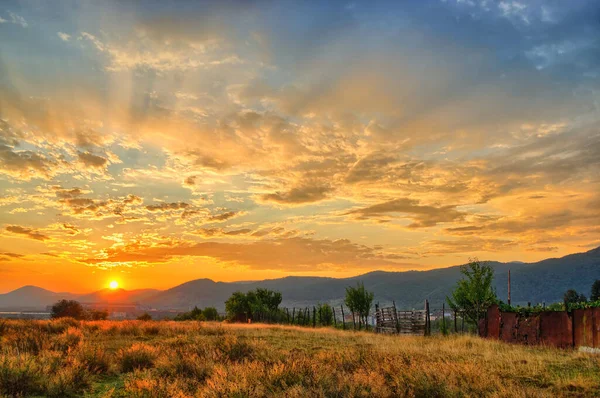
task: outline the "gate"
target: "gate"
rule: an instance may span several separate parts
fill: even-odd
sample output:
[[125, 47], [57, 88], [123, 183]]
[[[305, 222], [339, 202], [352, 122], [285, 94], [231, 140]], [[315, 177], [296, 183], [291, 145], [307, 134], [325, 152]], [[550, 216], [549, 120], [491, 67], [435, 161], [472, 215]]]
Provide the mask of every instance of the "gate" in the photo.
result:
[[428, 335], [430, 324], [428, 310], [428, 301], [425, 304], [425, 310], [398, 311], [395, 306], [395, 302], [392, 307], [380, 307], [377, 303], [375, 307], [376, 329], [377, 333], [407, 334], [414, 335]]

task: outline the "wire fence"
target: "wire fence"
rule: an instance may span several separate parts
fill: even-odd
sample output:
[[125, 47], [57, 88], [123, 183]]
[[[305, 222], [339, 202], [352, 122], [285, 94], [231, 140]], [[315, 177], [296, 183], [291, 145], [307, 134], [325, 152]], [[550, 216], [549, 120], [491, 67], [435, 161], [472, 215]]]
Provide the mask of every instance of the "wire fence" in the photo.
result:
[[[386, 327], [386, 319], [377, 316], [391, 307], [381, 307], [377, 303], [371, 310], [365, 320], [342, 305], [337, 306], [287, 307], [280, 308], [275, 311], [257, 311], [235, 320], [241, 322], [290, 325], [305, 327], [331, 327], [346, 330], [363, 330], [388, 333], [417, 334], [425, 335], [475, 333], [476, 326], [469, 322], [465, 315], [460, 311], [455, 311], [444, 307], [438, 308], [429, 308], [428, 302], [423, 310], [397, 310], [397, 319], [393, 328]], [[387, 317], [389, 323], [389, 314], [383, 314]]]

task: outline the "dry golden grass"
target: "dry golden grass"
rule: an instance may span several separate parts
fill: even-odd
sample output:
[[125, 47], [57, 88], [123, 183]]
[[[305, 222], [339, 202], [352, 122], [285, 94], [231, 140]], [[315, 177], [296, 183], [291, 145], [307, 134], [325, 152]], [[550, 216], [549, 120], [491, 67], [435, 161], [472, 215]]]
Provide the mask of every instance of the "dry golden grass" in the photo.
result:
[[541, 347], [525, 347], [489, 341], [470, 336], [436, 337], [431, 338], [375, 335], [370, 333], [280, 326], [219, 324], [188, 322], [81, 322], [66, 319], [50, 321], [0, 321], [0, 396], [18, 396], [161, 397], [255, 397], [270, 396], [293, 397], [369, 397], [427, 397], [466, 396], [515, 397], [600, 396], [600, 358], [593, 355]]

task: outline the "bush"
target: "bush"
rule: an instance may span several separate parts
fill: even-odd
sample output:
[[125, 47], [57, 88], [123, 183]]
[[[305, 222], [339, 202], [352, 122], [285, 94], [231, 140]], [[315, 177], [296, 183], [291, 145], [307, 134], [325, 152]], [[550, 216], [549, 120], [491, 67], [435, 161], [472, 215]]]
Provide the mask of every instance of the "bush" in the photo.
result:
[[55, 350], [61, 351], [65, 353], [72, 349], [78, 347], [83, 341], [83, 334], [80, 329], [70, 327], [64, 332], [60, 335], [55, 338], [52, 345]]
[[86, 319], [91, 320], [104, 320], [108, 319], [108, 311], [104, 310], [95, 310], [91, 309], [93, 310], [88, 310], [86, 313]]
[[85, 365], [75, 360], [66, 366], [64, 366], [53, 375], [47, 386], [46, 396], [53, 397], [78, 397], [82, 396], [81, 392], [91, 384], [90, 375]]
[[87, 369], [90, 373], [95, 374], [100, 374], [107, 373], [110, 368], [110, 360], [106, 353], [102, 348], [98, 347], [92, 347], [85, 345], [79, 349], [76, 355], [77, 360], [81, 362]]
[[202, 313], [204, 317], [207, 321], [214, 321], [218, 320], [218, 311], [213, 307], [206, 307], [202, 312]]
[[121, 370], [123, 372], [130, 372], [139, 369], [145, 369], [153, 367], [157, 357], [157, 351], [154, 347], [141, 343], [137, 343], [126, 349], [122, 349], [118, 354]]
[[52, 306], [51, 313], [52, 318], [58, 318], [69, 317], [80, 320], [86, 319], [87, 315], [82, 305], [78, 302], [74, 300], [60, 300]]
[[32, 356], [22, 355], [7, 355], [0, 356], [0, 395], [7, 396], [29, 396], [43, 393], [43, 373], [36, 358]]
[[150, 321], [152, 320], [152, 316], [146, 312], [146, 313], [143, 314], [137, 317], [137, 320], [140, 321]]

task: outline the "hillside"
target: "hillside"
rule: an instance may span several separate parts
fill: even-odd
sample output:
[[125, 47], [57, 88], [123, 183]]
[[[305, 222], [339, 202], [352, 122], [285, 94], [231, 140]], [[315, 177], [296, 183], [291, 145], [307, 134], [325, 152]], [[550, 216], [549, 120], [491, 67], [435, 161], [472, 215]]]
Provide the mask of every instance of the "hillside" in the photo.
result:
[[[399, 308], [421, 308], [425, 299], [429, 299], [433, 306], [440, 306], [460, 277], [460, 266], [425, 271], [391, 272], [377, 271], [355, 277], [342, 279], [311, 277], [289, 277], [271, 280], [239, 283], [217, 283], [207, 279], [191, 281], [160, 293], [148, 299], [144, 303], [157, 308], [188, 308], [194, 305], [203, 306], [216, 306], [219, 310], [224, 310], [224, 302], [235, 290], [246, 291], [261, 287], [277, 290], [281, 292], [284, 298], [283, 306], [311, 306], [319, 302], [341, 303], [347, 286], [362, 282], [368, 290], [375, 292], [375, 300], [383, 304], [395, 301]], [[587, 295], [594, 280], [600, 278], [600, 247], [588, 252], [570, 255], [562, 258], [545, 260], [534, 263], [513, 262], [509, 263], [489, 262], [495, 268], [495, 284], [499, 299], [506, 300], [507, 273], [511, 269], [512, 285], [512, 300], [514, 304], [522, 304], [560, 301], [566, 289], [573, 288]]]
[[[362, 281], [367, 289], [375, 293], [375, 301], [383, 304], [395, 301], [398, 308], [421, 308], [425, 299], [429, 299], [433, 307], [439, 307], [460, 277], [460, 266], [424, 271], [392, 272], [377, 271], [354, 277], [342, 279], [315, 277], [288, 277], [270, 280], [225, 283], [204, 279], [193, 280], [164, 291], [145, 289], [130, 291], [120, 289], [116, 291], [104, 290], [85, 295], [74, 295], [67, 293], [56, 293], [29, 285], [0, 296], [0, 308], [16, 308], [41, 309], [61, 298], [72, 298], [85, 302], [136, 302], [158, 309], [179, 309], [186, 310], [195, 305], [199, 307], [213, 306], [222, 311], [226, 300], [235, 291], [246, 291], [261, 287], [280, 291], [284, 299], [282, 305], [288, 307], [312, 306], [320, 302], [327, 302], [338, 305], [342, 302], [346, 287]], [[508, 263], [490, 262], [495, 270], [495, 284], [500, 300], [506, 300], [507, 272], [511, 269], [512, 281], [512, 300], [514, 304], [553, 302], [560, 301], [565, 291], [572, 288], [587, 295], [594, 280], [600, 278], [600, 247], [590, 251], [531, 263], [514, 262]]]

